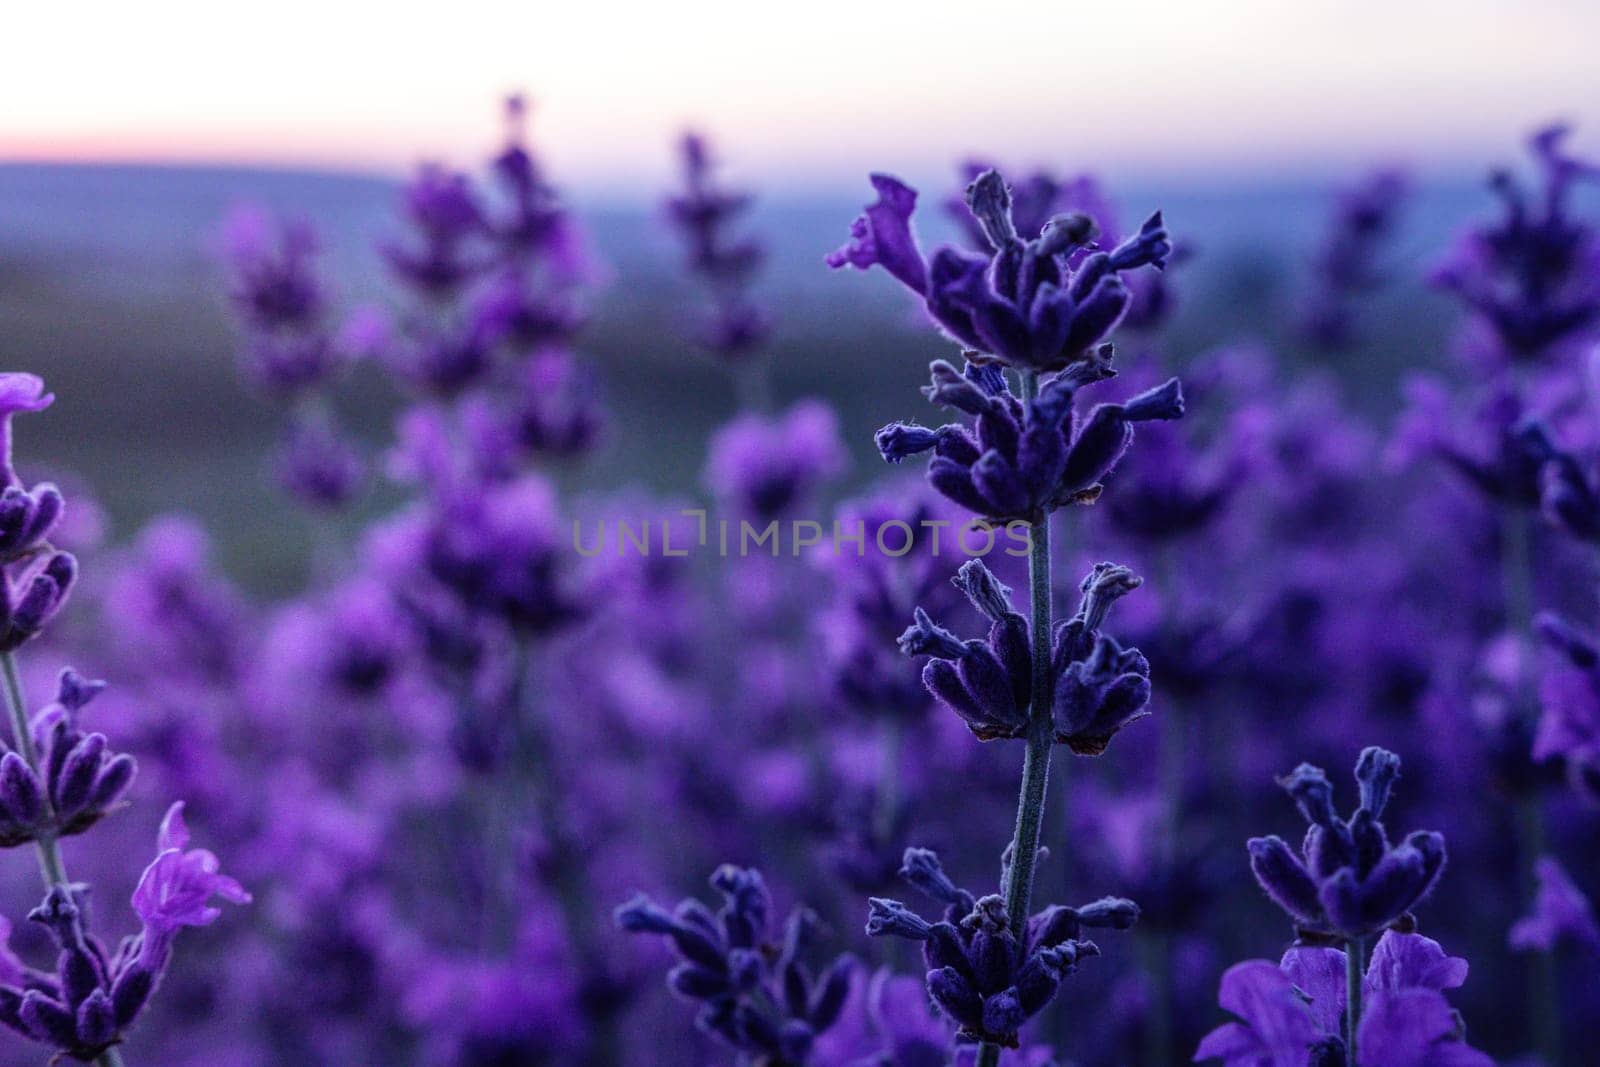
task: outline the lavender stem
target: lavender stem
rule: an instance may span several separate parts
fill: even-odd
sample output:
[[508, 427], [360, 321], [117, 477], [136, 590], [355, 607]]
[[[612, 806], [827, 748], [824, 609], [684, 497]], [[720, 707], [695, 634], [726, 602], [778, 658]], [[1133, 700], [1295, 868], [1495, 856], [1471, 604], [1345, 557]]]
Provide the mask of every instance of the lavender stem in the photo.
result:
[[1346, 985], [1347, 1001], [1345, 1025], [1347, 1067], [1357, 1067], [1357, 1035], [1362, 1007], [1361, 998], [1364, 969], [1365, 941], [1361, 938], [1351, 938], [1346, 945]]
[[[1051, 708], [1053, 700], [1053, 675], [1051, 666], [1052, 593], [1048, 512], [1035, 516], [1030, 529], [1029, 575], [1031, 610], [1032, 668], [1032, 697], [1016, 825], [1005, 877], [1005, 904], [1014, 937], [1021, 943], [1024, 938], [1044, 814], [1054, 737]], [[981, 1044], [976, 1067], [998, 1067], [1001, 1051], [999, 1045]], [[1038, 372], [1026, 371], [1022, 373], [1022, 400], [1025, 405], [1032, 402], [1038, 392]]]
[[[24, 694], [14, 652], [6, 652], [0, 658], [5, 679], [6, 700], [15, 748], [33, 772], [38, 773], [39, 767], [37, 752], [29, 725]], [[70, 886], [57, 839], [53, 833], [40, 833], [35, 840], [42, 878], [47, 892], [57, 886]], [[110, 1047], [95, 1060], [98, 1067], [124, 1067], [119, 1050]], [[42, 798], [47, 822], [53, 822], [52, 801], [46, 789]]]

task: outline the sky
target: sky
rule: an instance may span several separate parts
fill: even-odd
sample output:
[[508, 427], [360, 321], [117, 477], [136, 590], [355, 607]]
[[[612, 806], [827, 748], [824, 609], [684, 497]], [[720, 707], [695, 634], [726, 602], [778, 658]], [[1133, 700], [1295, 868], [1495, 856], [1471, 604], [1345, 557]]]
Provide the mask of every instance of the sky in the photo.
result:
[[865, 169], [924, 171], [976, 151], [1014, 164], [1044, 162], [1166, 175], [1304, 172], [1394, 158], [1442, 169], [1504, 158], [1530, 126], [1560, 117], [1580, 124], [1580, 147], [1600, 146], [1600, 4], [1584, 0], [1052, 0], [1019, 5], [819, 0], [804, 4], [696, 0], [662, 3], [313, 0], [220, 4], [212, 0], [150, 0], [136, 5], [22, 4], [8, 11], [0, 90], [0, 160], [166, 161], [397, 171], [425, 158], [471, 163], [497, 138], [497, 101], [513, 89], [533, 97], [535, 140], [566, 179], [602, 189], [659, 184], [669, 170], [674, 133], [689, 124], [709, 131], [742, 172], [775, 188], [856, 188]]

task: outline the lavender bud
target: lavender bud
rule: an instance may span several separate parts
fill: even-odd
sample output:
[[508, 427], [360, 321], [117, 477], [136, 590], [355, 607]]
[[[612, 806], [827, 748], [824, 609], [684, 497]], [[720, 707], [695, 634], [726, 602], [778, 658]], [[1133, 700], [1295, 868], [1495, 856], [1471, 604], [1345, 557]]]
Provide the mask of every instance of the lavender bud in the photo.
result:
[[1362, 751], [1355, 769], [1355, 775], [1359, 784], [1361, 810], [1369, 812], [1375, 818], [1380, 817], [1387, 804], [1395, 781], [1399, 777], [1400, 761], [1398, 755], [1378, 747], [1368, 747]]
[[1011, 215], [1011, 198], [1009, 189], [999, 174], [991, 169], [982, 173], [969, 184], [966, 191], [968, 206], [982, 228], [990, 243], [997, 250], [1002, 250], [1017, 243], [1018, 237]]
[[948, 631], [936, 626], [924, 610], [919, 607], [914, 610], [914, 624], [905, 631], [898, 640], [899, 650], [908, 655], [926, 655], [949, 660], [960, 660], [967, 655], [967, 646]]
[[0, 759], [0, 808], [4, 808], [4, 817], [14, 822], [27, 826], [34, 824], [41, 814], [43, 797], [41, 787], [36, 775], [17, 752], [7, 752]]
[[869, 898], [869, 916], [865, 932], [870, 936], [896, 936], [913, 940], [926, 941], [931, 935], [931, 925], [900, 902], [883, 898]]
[[1011, 590], [997, 579], [981, 560], [973, 559], [962, 564], [952, 581], [978, 610], [996, 622], [1015, 612], [1010, 599]]

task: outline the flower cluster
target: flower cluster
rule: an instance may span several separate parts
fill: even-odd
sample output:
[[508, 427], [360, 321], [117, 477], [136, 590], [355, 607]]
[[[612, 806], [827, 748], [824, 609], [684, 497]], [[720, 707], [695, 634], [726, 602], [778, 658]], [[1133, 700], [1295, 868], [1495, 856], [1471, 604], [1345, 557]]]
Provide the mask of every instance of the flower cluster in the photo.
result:
[[759, 871], [725, 865], [712, 874], [711, 884], [723, 897], [723, 906], [715, 913], [695, 899], [686, 899], [670, 912], [641, 895], [616, 910], [616, 923], [627, 932], [656, 934], [668, 938], [682, 961], [668, 974], [668, 984], [682, 999], [701, 1004], [696, 1025], [771, 1067], [800, 1067], [809, 1062], [816, 1038], [837, 1021], [846, 1001], [855, 964], [851, 956], [840, 956], [815, 976], [802, 959], [812, 942], [816, 919], [803, 909], [793, 912], [785, 924], [781, 943], [771, 939], [771, 899]]
[[1096, 224], [1086, 214], [1070, 213], [1052, 217], [1035, 237], [1024, 239], [1014, 221], [1011, 192], [999, 174], [990, 169], [977, 176], [967, 188], [967, 203], [991, 246], [985, 254], [943, 246], [927, 261], [918, 246], [910, 224], [918, 193], [897, 179], [880, 173], [871, 178], [879, 198], [852, 224], [850, 241], [827, 258], [831, 267], [879, 265], [922, 298], [930, 315], [954, 341], [1014, 367], [1056, 372], [1088, 357], [1125, 316], [1133, 297], [1120, 274], [1145, 266], [1164, 267], [1173, 248], [1158, 211], [1136, 233], [1109, 251], [1095, 250]]
[[77, 724], [77, 713], [104, 688], [104, 682], [86, 680], [68, 667], [61, 675], [56, 701], [42, 710], [31, 723], [35, 745], [42, 754], [39, 774], [20, 753], [8, 750], [0, 760], [0, 846], [11, 847], [46, 836], [65, 837], [83, 833], [116, 807], [134, 778], [136, 763], [130, 755], [110, 753], [103, 733], [85, 733]]
[[1591, 333], [1600, 309], [1600, 232], [1572, 210], [1573, 191], [1578, 181], [1600, 176], [1600, 168], [1571, 156], [1564, 147], [1570, 131], [1559, 124], [1539, 131], [1529, 142], [1540, 170], [1541, 185], [1530, 192], [1509, 171], [1496, 171], [1490, 185], [1503, 204], [1502, 219], [1468, 230], [1433, 274], [1433, 283], [1457, 296], [1492, 340], [1494, 354], [1504, 362], [1524, 362], [1545, 359], [1571, 343]]
[[992, 363], [968, 361], [963, 372], [942, 359], [931, 364], [932, 384], [922, 390], [932, 402], [973, 416], [975, 432], [955, 423], [933, 429], [895, 422], [878, 431], [875, 439], [881, 455], [891, 464], [930, 450], [935, 454], [928, 471], [929, 482], [949, 499], [996, 524], [1037, 520], [1038, 516], [1063, 506], [1096, 500], [1106, 478], [1131, 442], [1135, 422], [1179, 419], [1185, 410], [1181, 386], [1176, 378], [1123, 402], [1097, 404], [1080, 423], [1073, 410], [1078, 389], [1112, 375], [1106, 351], [1099, 351], [1047, 380], [1032, 399], [1020, 400], [1012, 392], [1000, 368]]
[[751, 281], [764, 260], [764, 249], [756, 239], [734, 235], [729, 228], [750, 208], [750, 195], [721, 187], [714, 178], [710, 147], [702, 134], [686, 133], [680, 143], [684, 189], [666, 200], [667, 215], [685, 244], [688, 269], [706, 288], [713, 304], [709, 319], [699, 332], [701, 343], [716, 357], [733, 363], [745, 360], [764, 343], [771, 331], [771, 314], [750, 296]]
[[[1032, 703], [1031, 638], [1029, 622], [1011, 607], [1010, 592], [979, 560], [965, 562], [953, 581], [991, 622], [988, 639], [963, 641], [936, 625], [922, 609], [917, 609], [915, 622], [900, 638], [901, 649], [909, 655], [930, 657], [922, 672], [925, 686], [939, 701], [957, 713], [980, 740], [1024, 737]], [[1082, 580], [1079, 612], [1055, 628], [1052, 641], [1053, 702], [1051, 709], [1054, 739], [1079, 755], [1100, 755], [1120, 729], [1145, 715], [1150, 696], [1149, 664], [1136, 648], [1124, 648], [1101, 628], [1113, 602], [1140, 586], [1141, 580], [1126, 568], [1103, 562]]]
[[994, 895], [977, 898], [951, 881], [934, 852], [913, 847], [906, 851], [900, 874], [905, 881], [945, 908], [943, 917], [932, 924], [898, 901], [873, 897], [866, 931], [873, 936], [894, 936], [923, 943], [929, 992], [937, 1006], [959, 1025], [961, 1038], [1013, 1048], [1019, 1047], [1018, 1030], [1053, 1000], [1063, 979], [1075, 971], [1080, 961], [1100, 954], [1096, 944], [1082, 937], [1085, 928], [1129, 929], [1138, 920], [1139, 907], [1130, 900], [1107, 897], [1077, 908], [1054, 904], [1027, 919], [1021, 939], [1015, 935], [1002, 897]]
[[1352, 817], [1340, 820], [1333, 807], [1333, 789], [1322, 770], [1304, 763], [1280, 781], [1310, 825], [1299, 856], [1278, 836], [1251, 839], [1248, 844], [1252, 870], [1263, 890], [1290, 915], [1303, 938], [1360, 939], [1407, 920], [1409, 910], [1433, 888], [1446, 862], [1443, 835], [1428, 831], [1413, 831], [1398, 846], [1391, 843], [1380, 819], [1399, 773], [1400, 758], [1382, 748], [1364, 748], [1354, 770], [1361, 799]]

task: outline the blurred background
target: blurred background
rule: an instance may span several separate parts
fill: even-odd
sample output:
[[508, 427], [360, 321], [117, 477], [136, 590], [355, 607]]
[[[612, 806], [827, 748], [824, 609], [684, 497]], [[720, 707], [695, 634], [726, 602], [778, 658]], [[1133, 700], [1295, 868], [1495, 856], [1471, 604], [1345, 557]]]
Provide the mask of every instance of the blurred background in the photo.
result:
[[[922, 189], [929, 204], [959, 187], [958, 162], [971, 157], [1101, 177], [1128, 218], [1164, 207], [1172, 232], [1192, 248], [1168, 348], [1189, 355], [1241, 337], [1271, 341], [1288, 360], [1311, 358], [1288, 328], [1333, 191], [1376, 164], [1405, 166], [1415, 186], [1390, 254], [1393, 276], [1356, 348], [1337, 362], [1357, 404], [1386, 424], [1400, 367], [1431, 363], [1443, 350], [1449, 303], [1416, 281], [1458, 221], [1487, 209], [1487, 166], [1512, 161], [1530, 127], [1559, 117], [1576, 123], [1578, 155], [1600, 139], [1600, 77], [1592, 61], [1600, 10], [1585, 2], [1331, 2], [992, 6], [817, 3], [780, 11], [740, 3], [538, 5], [460, 2], [443, 11], [293, 0], [247, 12], [175, 1], [81, 16], [35, 4], [13, 13], [0, 112], [0, 364], [41, 372], [63, 400], [28, 430], [34, 450], [93, 483], [117, 532], [174, 507], [194, 511], [214, 532], [229, 570], [258, 591], [291, 587], [307, 551], [305, 528], [259, 477], [276, 418], [238, 384], [217, 251], [219, 222], [232, 205], [250, 201], [311, 222], [322, 232], [342, 300], [386, 299], [379, 243], [399, 232], [398, 183], [419, 161], [479, 167], [499, 140], [499, 100], [513, 89], [530, 94], [532, 135], [552, 176], [587, 225], [606, 278], [583, 350], [598, 366], [617, 417], [590, 484], [685, 488], [698, 472], [707, 430], [735, 410], [728, 378], [669, 325], [695, 297], [658, 206], [674, 182], [676, 136], [689, 125], [713, 136], [728, 182], [760, 195], [748, 228], [771, 246], [760, 295], [779, 309], [773, 365], [779, 399], [812, 393], [836, 402], [861, 476], [877, 473], [869, 432], [891, 417], [910, 417], [926, 360], [945, 353], [891, 283], [830, 274], [820, 263], [868, 195], [867, 171], [890, 170]], [[390, 393], [357, 375], [351, 421], [381, 438]]]

